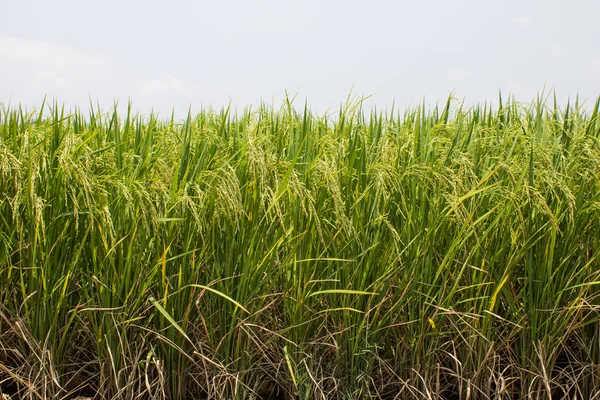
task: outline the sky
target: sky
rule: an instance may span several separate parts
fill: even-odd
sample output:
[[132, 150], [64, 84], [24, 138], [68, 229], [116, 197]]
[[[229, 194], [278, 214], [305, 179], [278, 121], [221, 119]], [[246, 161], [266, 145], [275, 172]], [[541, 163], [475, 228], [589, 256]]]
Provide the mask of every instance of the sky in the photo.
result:
[[101, 2], [84, 0], [0, 0], [2, 15], [0, 27], [0, 102], [37, 107], [45, 96], [68, 106], [88, 107], [90, 100], [104, 107], [131, 102], [137, 112], [185, 115], [189, 108], [256, 105], [262, 102], [279, 104], [288, 92], [301, 108], [306, 99], [316, 113], [334, 112], [350, 94], [368, 97], [365, 104], [383, 109], [445, 102], [450, 93], [469, 104], [497, 99], [499, 91], [528, 103], [539, 93], [555, 92], [561, 102], [578, 95], [590, 105], [600, 94], [600, 29], [596, 25], [600, 4], [599, 0], [508, 0], [504, 1], [472, 0], [387, 1], [379, 0], [269, 0], [171, 1], [105, 0]]

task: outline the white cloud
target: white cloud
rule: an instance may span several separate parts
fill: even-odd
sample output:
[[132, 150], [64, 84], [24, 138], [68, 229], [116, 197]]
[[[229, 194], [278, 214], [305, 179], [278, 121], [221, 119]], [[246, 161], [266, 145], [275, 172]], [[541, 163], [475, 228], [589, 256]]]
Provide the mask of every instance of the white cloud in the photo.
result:
[[113, 67], [114, 63], [106, 57], [99, 55], [88, 54], [66, 46], [50, 42], [30, 39], [0, 36], [0, 58], [8, 60], [16, 61], [43, 67], [46, 69], [68, 69], [69, 71], [90, 72], [104, 71]]
[[512, 22], [516, 24], [525, 25], [529, 24], [530, 22], [530, 20], [528, 16], [521, 14], [516, 16], [515, 15], [512, 19]]
[[180, 79], [170, 74], [166, 74], [160, 79], [155, 79], [147, 82], [140, 87], [139, 93], [143, 96], [148, 96], [158, 94], [179, 93], [179, 94], [189, 92], [182, 84]]
[[165, 109], [171, 108], [174, 97], [177, 97], [175, 103], [183, 100], [179, 98], [192, 92], [178, 77], [169, 74], [149, 75], [121, 70], [115, 62], [106, 56], [80, 51], [72, 47], [46, 41], [9, 37], [0, 35], [0, 72], [13, 71], [12, 73], [0, 73], [0, 96], [13, 99], [33, 105], [46, 95], [53, 97], [67, 104], [84, 104], [92, 98], [104, 107], [111, 107], [115, 100], [134, 97], [134, 103], [141, 104], [148, 109], [156, 105]]
[[451, 68], [448, 72], [448, 79], [452, 81], [463, 81], [467, 79], [471, 76], [471, 72], [468, 69], [464, 68]]
[[106, 57], [95, 54], [89, 54], [64, 45], [46, 41], [14, 37], [0, 36], [0, 63], [8, 68], [19, 72], [15, 77], [19, 82], [22, 92], [28, 87], [40, 93], [52, 93], [56, 90], [69, 89], [76, 87], [80, 88], [90, 84], [109, 81], [114, 74], [114, 62]]

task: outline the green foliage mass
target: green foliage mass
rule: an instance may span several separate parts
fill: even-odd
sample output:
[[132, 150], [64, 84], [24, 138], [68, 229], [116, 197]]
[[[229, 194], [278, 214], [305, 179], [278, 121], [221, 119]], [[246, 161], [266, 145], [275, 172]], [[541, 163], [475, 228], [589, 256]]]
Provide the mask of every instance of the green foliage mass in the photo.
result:
[[288, 102], [278, 109], [268, 106], [240, 111], [204, 109], [181, 122], [112, 111], [69, 112], [46, 104], [34, 113], [4, 105], [0, 114], [0, 389], [25, 398], [69, 398], [78, 394], [107, 398], [269, 398], [322, 399], [402, 398], [429, 399], [457, 396], [462, 399], [591, 397], [600, 390], [600, 267], [600, 99], [588, 111], [575, 102], [561, 108], [541, 98], [529, 104], [510, 102], [467, 108], [452, 98], [440, 108], [419, 107], [402, 112], [364, 112], [359, 101], [350, 101], [334, 116], [318, 116], [305, 106], [300, 112]]

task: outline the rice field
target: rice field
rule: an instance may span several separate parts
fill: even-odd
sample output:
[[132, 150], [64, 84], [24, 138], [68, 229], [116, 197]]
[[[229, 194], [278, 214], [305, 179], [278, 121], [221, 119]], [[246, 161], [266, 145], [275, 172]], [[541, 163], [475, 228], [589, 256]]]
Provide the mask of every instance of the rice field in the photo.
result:
[[69, 399], [81, 396], [98, 399], [586, 399], [600, 397], [600, 100], [582, 105], [575, 101], [561, 107], [550, 97], [523, 104], [513, 100], [469, 107], [452, 98], [437, 107], [380, 112], [363, 110], [360, 100], [350, 100], [334, 115], [321, 116], [289, 101], [276, 108], [266, 105], [238, 112], [205, 108], [181, 120], [107, 109], [70, 110], [44, 102], [33, 112], [9, 104], [0, 107], [0, 394], [12, 399]]

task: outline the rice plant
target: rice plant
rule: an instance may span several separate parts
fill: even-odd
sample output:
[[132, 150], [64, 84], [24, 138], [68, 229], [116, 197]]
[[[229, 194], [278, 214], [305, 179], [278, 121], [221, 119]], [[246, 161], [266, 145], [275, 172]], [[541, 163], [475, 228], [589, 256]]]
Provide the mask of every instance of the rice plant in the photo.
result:
[[68, 110], [45, 101], [34, 111], [4, 104], [0, 110], [0, 394], [27, 399], [70, 399], [79, 395], [99, 399], [441, 399], [593, 398], [600, 395], [600, 98], [588, 108], [576, 101], [563, 106], [542, 96], [527, 105], [513, 100], [467, 107], [452, 97], [438, 108], [421, 106], [401, 112], [364, 111], [360, 100], [349, 99], [336, 115], [320, 115], [286, 101], [280, 109], [265, 105], [244, 111], [204, 109], [180, 121], [115, 109]]

